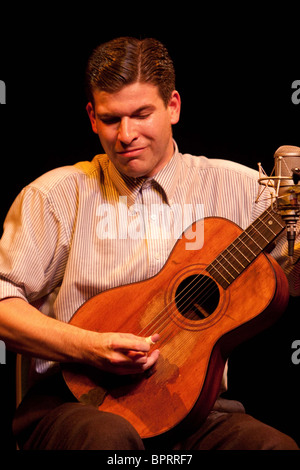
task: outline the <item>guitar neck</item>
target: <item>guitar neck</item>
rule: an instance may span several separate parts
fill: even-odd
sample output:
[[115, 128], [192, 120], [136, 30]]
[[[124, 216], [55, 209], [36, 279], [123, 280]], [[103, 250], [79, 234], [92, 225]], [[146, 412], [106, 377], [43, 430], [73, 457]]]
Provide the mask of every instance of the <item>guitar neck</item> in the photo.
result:
[[248, 267], [267, 246], [271, 244], [280, 233], [284, 230], [285, 224], [279, 214], [278, 214], [270, 207], [265, 211], [223, 251], [219, 255], [206, 269], [215, 281], [216, 281], [225, 289], [230, 286], [233, 281]]

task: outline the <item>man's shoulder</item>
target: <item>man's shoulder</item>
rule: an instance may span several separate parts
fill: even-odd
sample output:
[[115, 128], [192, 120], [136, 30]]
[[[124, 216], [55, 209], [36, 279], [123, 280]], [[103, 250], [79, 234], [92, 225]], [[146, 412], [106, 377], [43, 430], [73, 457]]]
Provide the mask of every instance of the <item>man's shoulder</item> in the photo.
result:
[[209, 158], [205, 156], [197, 156], [189, 154], [181, 154], [182, 162], [186, 167], [191, 168], [207, 171], [221, 172], [230, 172], [233, 174], [239, 174], [243, 176], [247, 176], [257, 180], [258, 175], [258, 171], [254, 169], [240, 163], [220, 158]]
[[37, 178], [28, 185], [28, 188], [35, 189], [47, 195], [52, 192], [70, 189], [78, 186], [93, 178], [98, 178], [101, 171], [101, 155], [98, 155], [90, 161], [82, 161], [78, 162], [73, 165], [67, 165], [50, 170]]

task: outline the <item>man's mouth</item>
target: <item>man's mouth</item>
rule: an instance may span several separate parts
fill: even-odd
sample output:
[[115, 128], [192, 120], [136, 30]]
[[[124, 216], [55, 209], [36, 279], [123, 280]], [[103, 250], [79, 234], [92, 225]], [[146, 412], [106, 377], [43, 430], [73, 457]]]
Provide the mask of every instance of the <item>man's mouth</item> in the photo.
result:
[[137, 157], [142, 153], [145, 148], [146, 147], [141, 147], [137, 148], [129, 148], [118, 152], [116, 153], [122, 157], [129, 158]]

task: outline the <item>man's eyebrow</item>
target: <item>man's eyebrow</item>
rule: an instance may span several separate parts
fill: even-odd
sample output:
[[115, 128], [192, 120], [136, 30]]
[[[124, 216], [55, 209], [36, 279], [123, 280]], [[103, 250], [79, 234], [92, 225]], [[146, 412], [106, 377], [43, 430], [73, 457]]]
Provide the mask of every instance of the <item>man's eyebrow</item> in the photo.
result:
[[[138, 108], [131, 113], [130, 116], [133, 116], [141, 114], [144, 112], [152, 112], [155, 110], [155, 106], [151, 104], [147, 105], [144, 105]], [[97, 115], [98, 119], [102, 119], [117, 118], [122, 116], [118, 113], [97, 113]]]
[[147, 112], [151, 112], [155, 110], [155, 106], [151, 104], [147, 104], [149, 105], [140, 106], [142, 107], [136, 109], [132, 114], [133, 115], [139, 114], [146, 111]]

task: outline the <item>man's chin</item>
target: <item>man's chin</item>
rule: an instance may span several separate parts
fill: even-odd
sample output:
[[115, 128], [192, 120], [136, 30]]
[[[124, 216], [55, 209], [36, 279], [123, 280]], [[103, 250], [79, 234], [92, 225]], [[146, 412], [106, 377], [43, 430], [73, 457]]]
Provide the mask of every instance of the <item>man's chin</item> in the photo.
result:
[[118, 165], [117, 169], [118, 169], [120, 173], [128, 177], [134, 178], [147, 177], [148, 169], [144, 168], [138, 161], [133, 161], [133, 160], [124, 165]]

